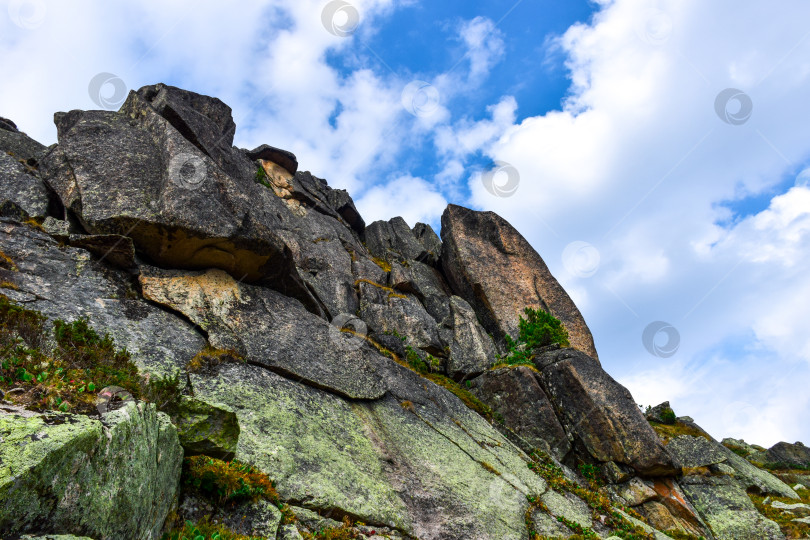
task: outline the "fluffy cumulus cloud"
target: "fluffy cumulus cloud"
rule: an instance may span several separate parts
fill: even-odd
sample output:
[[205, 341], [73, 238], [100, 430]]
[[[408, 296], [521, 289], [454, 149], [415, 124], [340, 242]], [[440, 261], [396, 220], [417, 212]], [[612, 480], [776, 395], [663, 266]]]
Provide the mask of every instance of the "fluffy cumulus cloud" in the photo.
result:
[[[809, 193], [802, 172], [795, 188], [785, 191], [785, 178], [799, 173], [810, 154], [810, 103], [804, 97], [810, 81], [810, 41], [801, 13], [810, 15], [807, 4], [796, 1], [780, 5], [685, 2], [606, 1], [591, 23], [572, 26], [556, 43], [565, 52], [572, 82], [570, 95], [561, 110], [525, 119], [505, 129], [498, 139], [479, 148], [494, 160], [511, 164], [521, 179], [515, 196], [498, 198], [485, 189], [478, 176], [470, 176], [471, 202], [478, 207], [495, 210], [523, 230], [567, 288], [586, 301], [580, 305], [593, 330], [604, 366], [629, 386], [639, 400], [651, 404], [670, 398], [678, 411], [693, 416], [720, 436], [737, 432], [765, 445], [779, 438], [810, 439], [810, 428], [799, 419], [810, 398], [810, 335], [806, 330], [810, 306], [804, 299], [810, 289]], [[661, 319], [678, 330], [678, 346], [671, 358], [649, 353], [641, 341], [644, 328]], [[564, 255], [568, 246], [586, 243], [599, 260], [595, 268]], [[750, 201], [770, 192], [773, 197], [766, 209]], [[738, 410], [717, 415], [733, 402]], [[779, 25], [761, 25], [762, 20], [780, 20]]]
[[395, 179], [385, 184], [376, 186], [371, 189], [361, 198], [357, 202], [357, 207], [360, 212], [369, 223], [378, 220], [387, 220], [394, 216], [401, 216], [412, 227], [419, 222], [436, 225], [435, 218], [441, 214], [447, 205], [444, 196], [437, 192], [434, 185], [427, 182], [423, 179], [407, 175]]

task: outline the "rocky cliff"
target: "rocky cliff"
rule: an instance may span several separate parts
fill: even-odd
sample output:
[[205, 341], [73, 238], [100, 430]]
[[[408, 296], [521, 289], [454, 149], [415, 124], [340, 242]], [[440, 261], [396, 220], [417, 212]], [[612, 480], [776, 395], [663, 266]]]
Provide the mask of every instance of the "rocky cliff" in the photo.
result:
[[643, 415], [628, 391], [601, 368], [591, 334], [580, 312], [527, 241], [500, 216], [450, 205], [442, 216], [441, 237], [427, 224], [408, 225], [402, 218], [366, 224], [348, 194], [299, 169], [295, 155], [267, 145], [249, 151], [232, 146], [235, 127], [229, 106], [216, 99], [160, 84], [132, 91], [120, 110], [56, 113], [58, 143], [47, 148], [24, 135], [9, 119], [0, 121], [0, 483], [0, 538], [302, 538], [483, 539], [598, 538], [784, 538], [808, 534], [809, 455], [805, 447], [783, 443], [769, 450], [729, 439], [721, 443], [664, 405]]

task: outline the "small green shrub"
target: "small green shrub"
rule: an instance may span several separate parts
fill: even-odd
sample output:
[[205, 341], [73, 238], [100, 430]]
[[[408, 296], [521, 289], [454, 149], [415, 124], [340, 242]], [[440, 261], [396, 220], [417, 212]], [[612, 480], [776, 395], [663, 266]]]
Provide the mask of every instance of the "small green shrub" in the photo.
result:
[[661, 414], [661, 417], [664, 424], [669, 425], [675, 425], [677, 417], [674, 412], [671, 408], [665, 408]]
[[265, 170], [262, 166], [258, 166], [255, 175], [255, 182], [264, 186], [268, 188], [272, 188], [271, 183], [270, 185], [269, 179]]
[[567, 331], [559, 319], [541, 309], [534, 309], [526, 307], [524, 311], [525, 317], [521, 316], [518, 323], [519, 335], [517, 341], [513, 340], [510, 335], [505, 336], [508, 351], [506, 355], [496, 360], [496, 365], [524, 365], [533, 366], [534, 351], [538, 348], [554, 344], [558, 344], [564, 347], [570, 346]]

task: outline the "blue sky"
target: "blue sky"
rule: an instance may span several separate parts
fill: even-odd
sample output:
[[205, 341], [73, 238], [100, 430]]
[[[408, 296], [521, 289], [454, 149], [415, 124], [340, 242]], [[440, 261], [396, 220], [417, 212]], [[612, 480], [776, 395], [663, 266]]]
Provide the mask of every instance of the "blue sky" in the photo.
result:
[[[143, 2], [118, 5], [98, 1], [10, 0], [0, 10], [0, 54], [6, 75], [0, 83], [0, 112], [44, 144], [56, 142], [52, 113], [61, 110], [98, 108], [113, 85], [92, 96], [87, 85], [101, 72], [131, 89], [161, 81], [219, 97], [234, 108], [238, 146], [276, 145], [295, 151], [303, 168], [350, 192], [367, 221], [402, 215], [411, 225], [421, 220], [436, 225], [447, 202], [498, 212], [526, 236], [580, 307], [593, 333], [603, 366], [645, 405], [669, 399], [679, 414], [691, 415], [716, 437], [734, 436], [767, 446], [781, 440], [810, 442], [810, 302], [810, 100], [810, 7], [805, 0], [787, 0], [781, 3], [683, 0], [518, 1], [332, 0], [251, 0], [234, 7], [212, 2]], [[658, 328], [651, 341], [644, 338], [646, 328]]]

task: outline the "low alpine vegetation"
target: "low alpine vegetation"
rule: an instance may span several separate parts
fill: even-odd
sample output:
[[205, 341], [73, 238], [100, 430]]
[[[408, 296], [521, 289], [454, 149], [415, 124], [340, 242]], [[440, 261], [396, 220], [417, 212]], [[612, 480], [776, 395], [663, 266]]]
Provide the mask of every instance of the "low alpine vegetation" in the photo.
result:
[[554, 344], [566, 347], [570, 346], [568, 333], [559, 319], [541, 309], [533, 309], [528, 307], [523, 311], [526, 317], [520, 316], [518, 327], [519, 335], [517, 340], [513, 340], [509, 335], [505, 336], [508, 350], [507, 354], [499, 357], [493, 367], [497, 367], [513, 365], [527, 365], [534, 368], [533, 361], [536, 349]]

